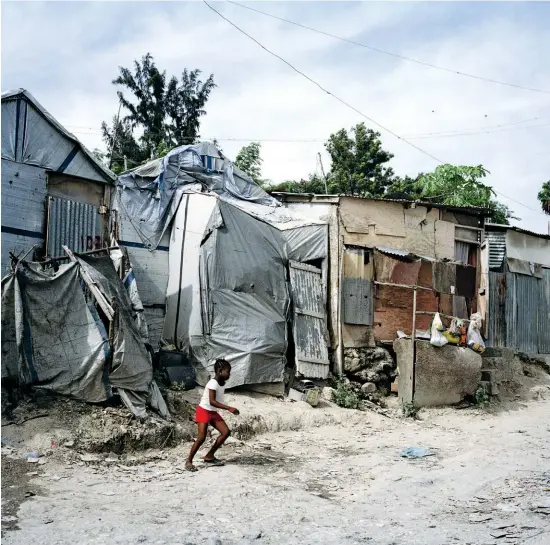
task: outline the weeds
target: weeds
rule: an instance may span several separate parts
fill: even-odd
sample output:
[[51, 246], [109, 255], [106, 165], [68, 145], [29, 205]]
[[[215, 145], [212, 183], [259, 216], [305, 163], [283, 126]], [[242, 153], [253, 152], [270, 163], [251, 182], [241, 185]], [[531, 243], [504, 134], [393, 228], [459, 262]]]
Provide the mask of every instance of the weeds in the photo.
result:
[[481, 407], [485, 407], [489, 405], [490, 403], [490, 397], [488, 392], [486, 388], [482, 385], [479, 385], [475, 393], [475, 404]]
[[419, 406], [418, 406], [413, 402], [408, 402], [402, 401], [402, 405], [401, 408], [403, 416], [407, 418], [411, 418], [416, 419], [421, 409]]
[[338, 406], [349, 409], [362, 409], [362, 402], [360, 397], [356, 391], [342, 378], [337, 380], [335, 389], [333, 393], [333, 400]]

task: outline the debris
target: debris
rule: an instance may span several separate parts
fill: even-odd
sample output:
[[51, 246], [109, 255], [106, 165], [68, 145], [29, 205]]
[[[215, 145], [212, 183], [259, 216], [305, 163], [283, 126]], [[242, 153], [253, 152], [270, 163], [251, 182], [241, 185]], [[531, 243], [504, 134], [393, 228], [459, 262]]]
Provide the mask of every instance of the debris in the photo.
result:
[[74, 447], [75, 443], [74, 440], [67, 440], [62, 443], [62, 445], [63, 447], [70, 448]]
[[410, 458], [421, 458], [435, 455], [435, 453], [431, 452], [425, 447], [407, 447], [401, 451], [401, 457]]
[[46, 524], [50, 524], [54, 522], [54, 520], [52, 519], [45, 519], [43, 523]]
[[119, 456], [116, 454], [111, 452], [105, 459], [105, 462], [108, 463], [115, 463], [119, 461]]
[[222, 545], [222, 541], [216, 536], [211, 536], [208, 541], [207, 545]]
[[40, 456], [37, 452], [33, 451], [35, 452], [31, 452], [25, 455], [26, 458], [28, 463], [38, 463], [40, 458]]
[[509, 533], [505, 531], [497, 531], [495, 532], [491, 532], [490, 536], [491, 535], [494, 538], [498, 539], [506, 537]]
[[25, 494], [26, 499], [28, 497], [33, 497], [37, 495], [35, 493], [31, 491], [27, 491]]
[[92, 463], [94, 462], [98, 462], [102, 461], [102, 457], [100, 455], [87, 453], [81, 455], [80, 458], [82, 462]]
[[488, 521], [492, 519], [492, 516], [487, 514], [474, 514], [470, 515], [469, 520], [472, 523], [479, 523]]
[[40, 474], [36, 471], [32, 472], [28, 472], [26, 475], [30, 477], [38, 476]]

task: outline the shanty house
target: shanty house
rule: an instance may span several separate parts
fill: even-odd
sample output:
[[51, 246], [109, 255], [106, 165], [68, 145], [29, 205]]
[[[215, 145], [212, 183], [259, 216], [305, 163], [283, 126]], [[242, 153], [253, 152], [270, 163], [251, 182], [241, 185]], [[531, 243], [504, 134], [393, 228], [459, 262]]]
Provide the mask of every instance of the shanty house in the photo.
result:
[[481, 272], [479, 265], [484, 221], [487, 210], [437, 205], [429, 203], [340, 196], [273, 193], [287, 209], [329, 223], [329, 331], [336, 370], [342, 372], [348, 360], [361, 351], [367, 352], [377, 345], [391, 346], [399, 331], [407, 335], [427, 330], [436, 311], [447, 319], [451, 317], [467, 318], [477, 309], [477, 298]]
[[212, 144], [201, 143], [177, 148], [165, 156], [126, 173], [118, 177], [115, 204], [117, 241], [126, 251], [132, 264], [149, 329], [149, 336], [153, 347], [168, 346], [180, 352], [196, 365], [200, 383], [216, 358], [223, 357], [230, 361], [233, 368], [229, 386], [275, 385], [271, 392], [281, 393], [287, 364], [295, 365], [296, 371], [304, 376], [325, 378], [329, 371], [326, 328], [327, 244], [327, 226], [325, 221], [304, 218], [298, 213], [285, 209], [234, 165]]
[[496, 348], [510, 348], [530, 354], [550, 354], [550, 235], [542, 235], [511, 226], [492, 224], [485, 224], [485, 240], [482, 247], [483, 289], [480, 305], [484, 317], [489, 345]]
[[2, 194], [1, 198], [2, 220], [2, 244], [1, 265], [2, 277], [10, 270], [11, 255], [21, 257], [31, 250], [26, 259], [42, 260], [47, 256], [54, 257], [63, 255], [62, 245], [67, 244], [75, 253], [102, 247], [109, 234], [109, 221], [110, 193], [114, 184], [114, 175], [108, 170], [25, 89], [2, 93], [2, 176]]

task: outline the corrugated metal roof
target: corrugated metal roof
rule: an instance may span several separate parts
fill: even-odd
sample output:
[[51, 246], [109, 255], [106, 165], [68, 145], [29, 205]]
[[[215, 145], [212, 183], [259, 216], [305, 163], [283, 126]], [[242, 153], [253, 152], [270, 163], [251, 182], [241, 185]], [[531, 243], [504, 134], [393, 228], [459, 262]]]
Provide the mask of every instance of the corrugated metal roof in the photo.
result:
[[350, 196], [342, 194], [338, 195], [300, 193], [278, 192], [271, 192], [271, 194], [277, 198], [282, 197], [286, 200], [289, 197], [297, 197], [314, 199], [319, 198], [323, 199], [343, 197], [356, 199], [387, 202], [393, 202], [403, 204], [412, 204], [439, 209], [443, 209], [451, 211], [455, 211], [467, 214], [485, 217], [489, 217], [493, 212], [486, 208], [471, 206], [454, 206], [434, 203], [427, 201], [400, 199]]
[[512, 230], [517, 232], [545, 239], [550, 239], [550, 234], [538, 233], [531, 231], [515, 226], [504, 225], [502, 224], [486, 223], [485, 228], [486, 232], [492, 231], [493, 232], [505, 232], [509, 230]]
[[19, 98], [23, 98], [32, 104], [35, 109], [40, 112], [47, 121], [66, 137], [78, 145], [81, 150], [92, 163], [104, 176], [106, 182], [112, 182], [116, 179], [115, 174], [105, 167], [81, 142], [52, 116], [27, 90], [22, 88], [2, 93], [1, 98], [2, 102], [9, 100], [15, 100]]

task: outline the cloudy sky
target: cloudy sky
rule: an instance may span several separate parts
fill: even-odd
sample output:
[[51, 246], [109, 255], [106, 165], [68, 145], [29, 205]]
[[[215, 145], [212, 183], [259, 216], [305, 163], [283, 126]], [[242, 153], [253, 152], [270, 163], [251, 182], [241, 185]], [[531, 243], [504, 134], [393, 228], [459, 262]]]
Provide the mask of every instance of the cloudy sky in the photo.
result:
[[[547, 233], [549, 219], [541, 213], [536, 195], [542, 183], [550, 178], [550, 34], [550, 3], [413, 2], [254, 2], [246, 5], [350, 40], [462, 72], [546, 91], [535, 92], [460, 76], [379, 53], [279, 21], [222, 1], [212, 5], [237, 25], [374, 121], [369, 121], [325, 93], [267, 53], [200, 2], [24, 2], [2, 3], [2, 91], [22, 86], [31, 92], [51, 113], [90, 148], [102, 147], [99, 129], [102, 120], [111, 120], [117, 109], [116, 88], [110, 83], [118, 75], [118, 66], [130, 66], [133, 60], [150, 51], [160, 68], [177, 75], [185, 68], [199, 68], [206, 74], [213, 73], [218, 86], [212, 94], [201, 127], [202, 138], [218, 138], [226, 154], [233, 158], [241, 146], [253, 140], [262, 140], [263, 176], [276, 181], [304, 177], [318, 168], [316, 157], [330, 133], [362, 121], [381, 131], [384, 147], [396, 154], [392, 162], [396, 172], [401, 175], [433, 170], [438, 162], [376, 126], [376, 121], [444, 162], [473, 165], [482, 164], [491, 172], [489, 182], [521, 219], [522, 227]], [[330, 160], [323, 154], [326, 169]]]

